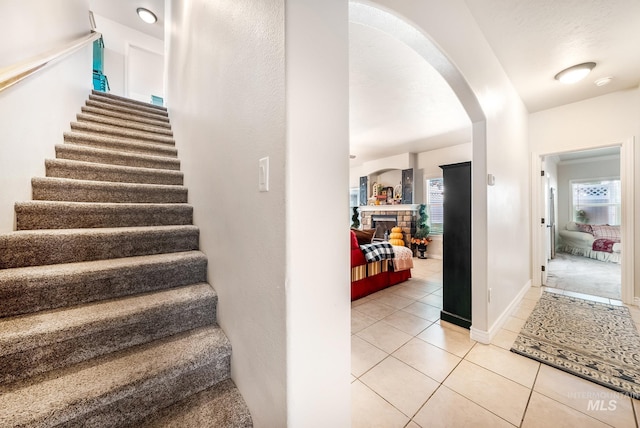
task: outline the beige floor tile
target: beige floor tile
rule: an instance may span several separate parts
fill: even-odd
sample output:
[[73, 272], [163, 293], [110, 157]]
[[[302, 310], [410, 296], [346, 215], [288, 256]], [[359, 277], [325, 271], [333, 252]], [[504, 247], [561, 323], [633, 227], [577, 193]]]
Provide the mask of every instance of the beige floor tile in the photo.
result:
[[444, 385], [514, 425], [520, 425], [530, 394], [530, 389], [470, 362], [463, 360], [445, 381]]
[[523, 297], [523, 299], [533, 300], [537, 301], [545, 288], [532, 286], [528, 290]]
[[367, 302], [352, 309], [362, 313], [378, 320], [379, 320], [389, 315], [397, 310], [397, 308], [378, 302], [374, 300], [371, 300]]
[[518, 335], [519, 334], [502, 328], [494, 337], [491, 343], [504, 349], [510, 350], [514, 342]]
[[544, 289], [545, 292], [547, 292], [559, 294], [564, 294], [564, 290], [552, 287], [549, 287], [545, 286]]
[[375, 299], [376, 302], [382, 303], [395, 308], [401, 309], [413, 303], [414, 301], [413, 299], [409, 299], [405, 297], [400, 296], [391, 292], [389, 292]]
[[351, 391], [352, 428], [403, 428], [410, 419], [366, 386], [361, 381], [357, 381], [352, 384]]
[[430, 293], [428, 293], [420, 289], [415, 287], [411, 287], [406, 284], [402, 284], [394, 287], [394, 293], [403, 297], [415, 300], [420, 299]]
[[373, 295], [370, 295], [363, 297], [351, 302], [351, 307], [353, 308], [361, 305], [373, 299]]
[[462, 359], [442, 349], [416, 338], [414, 338], [392, 354], [395, 357], [419, 371], [441, 383], [451, 373]]
[[380, 349], [374, 346], [368, 342], [356, 336], [351, 336], [351, 371], [352, 375], [359, 377], [378, 363], [388, 356], [388, 354]]
[[442, 309], [442, 297], [443, 296], [432, 293], [420, 299], [420, 302], [434, 306], [440, 309]]
[[404, 311], [433, 322], [439, 320], [440, 316], [441, 309], [421, 302], [415, 302], [403, 309]]
[[521, 428], [547, 428], [551, 427], [558, 428], [572, 428], [576, 427], [585, 428], [605, 428], [610, 426], [601, 422], [567, 406], [538, 393], [534, 391], [529, 402]]
[[443, 295], [443, 288], [440, 286], [439, 288], [435, 290], [432, 294], [438, 296], [442, 297]]
[[383, 398], [406, 415], [412, 417], [427, 400], [439, 386], [439, 383], [430, 378], [404, 363], [391, 356], [384, 360], [360, 378], [361, 381]]
[[382, 321], [387, 323], [410, 335], [415, 336], [431, 325], [433, 321], [426, 320], [402, 310], [400, 310], [384, 318]]
[[[607, 388], [573, 375], [546, 365], [542, 363], [534, 387], [535, 391], [614, 427], [627, 427], [634, 426], [635, 422], [631, 399]], [[615, 405], [615, 409], [609, 409], [609, 404]]]
[[460, 332], [453, 329], [441, 326], [440, 324], [435, 323], [417, 336], [419, 338], [438, 347], [456, 355], [463, 358], [475, 343], [469, 336], [469, 332], [465, 333]]
[[478, 343], [471, 350], [464, 359], [467, 360], [503, 376], [524, 386], [531, 389], [534, 383], [540, 364], [533, 360], [493, 345], [485, 345]]
[[354, 334], [371, 325], [377, 322], [377, 320], [354, 309], [351, 314], [351, 333]]
[[388, 353], [392, 353], [414, 337], [384, 322], [378, 322], [370, 326], [355, 334], [359, 337]]
[[506, 428], [514, 428], [511, 424], [475, 403], [459, 394], [442, 385], [427, 402], [425, 406], [417, 413], [413, 420], [418, 423], [421, 427], [440, 428], [477, 427]]
[[504, 329], [512, 331], [516, 333], [519, 333], [524, 325], [526, 321], [526, 319], [522, 319], [511, 316], [509, 316], [503, 327]]
[[523, 298], [517, 306], [519, 308], [523, 308], [534, 309], [537, 304], [538, 300], [524, 299]]
[[523, 320], [527, 320], [533, 311], [533, 308], [522, 307], [518, 307], [512, 312], [511, 316], [515, 318], [518, 318]]
[[409, 421], [409, 425], [408, 423], [405, 428], [423, 428], [421, 427], [417, 424], [415, 422], [411, 421], [410, 423]]

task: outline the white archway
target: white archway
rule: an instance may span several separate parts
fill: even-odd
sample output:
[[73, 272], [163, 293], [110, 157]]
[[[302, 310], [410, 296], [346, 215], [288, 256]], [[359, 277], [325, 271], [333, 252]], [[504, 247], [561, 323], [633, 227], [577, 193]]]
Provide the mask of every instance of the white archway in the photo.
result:
[[[349, 5], [349, 21], [355, 23], [371, 27], [391, 35], [404, 43], [425, 59], [447, 82], [457, 97], [472, 122], [472, 242], [476, 243], [472, 250], [472, 320], [471, 337], [479, 341], [488, 343], [490, 339], [487, 300], [488, 286], [487, 269], [488, 261], [486, 248], [487, 238], [487, 187], [477, 183], [484, 183], [487, 175], [486, 136], [486, 118], [478, 99], [460, 71], [430, 38], [416, 27], [409, 24], [407, 19], [399, 16], [396, 12], [372, 2], [362, 1], [351, 1]], [[483, 246], [485, 250], [477, 250]]]

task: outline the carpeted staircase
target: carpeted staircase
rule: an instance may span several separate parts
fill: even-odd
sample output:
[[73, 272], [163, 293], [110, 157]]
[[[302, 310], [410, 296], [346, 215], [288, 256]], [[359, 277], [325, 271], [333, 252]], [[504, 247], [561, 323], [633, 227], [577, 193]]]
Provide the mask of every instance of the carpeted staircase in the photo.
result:
[[187, 204], [187, 196], [166, 109], [94, 91], [61, 144], [56, 146], [56, 159], [46, 160], [46, 177], [32, 179], [33, 201], [16, 203], [16, 232], [0, 235], [0, 427], [41, 427], [64, 426], [103, 427], [125, 426], [148, 427], [248, 427], [253, 425], [248, 409], [230, 377], [231, 344], [216, 322], [217, 295], [206, 279], [207, 258], [198, 249], [199, 231], [192, 223], [192, 207]]

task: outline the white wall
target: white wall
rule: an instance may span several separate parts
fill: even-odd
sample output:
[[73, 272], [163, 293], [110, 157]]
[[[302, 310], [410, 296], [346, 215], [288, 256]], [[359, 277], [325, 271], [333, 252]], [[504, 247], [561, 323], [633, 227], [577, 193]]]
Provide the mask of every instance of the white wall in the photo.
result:
[[[473, 124], [473, 157], [472, 161], [473, 193], [473, 258], [472, 327], [473, 337], [485, 341], [497, 330], [510, 306], [529, 283], [531, 276], [530, 262], [529, 197], [529, 150], [527, 138], [527, 113], [525, 108], [474, 20], [464, 0], [443, 1], [429, 0], [417, 2], [409, 0], [377, 0], [374, 4], [379, 4], [405, 18], [431, 39], [452, 63], [437, 63], [437, 67], [459, 97]], [[486, 182], [487, 172], [496, 175], [496, 185], [487, 189]], [[487, 290], [492, 287], [492, 302], [487, 303]]]
[[[530, 128], [529, 137], [533, 153], [537, 155], [579, 150], [617, 144], [633, 139], [635, 148], [634, 152], [635, 172], [634, 178], [635, 198], [634, 203], [635, 249], [640, 247], [640, 200], [637, 196], [640, 185], [640, 175], [637, 171], [640, 164], [640, 107], [640, 88], [617, 92], [575, 103], [531, 114], [529, 120]], [[635, 278], [640, 278], [640, 251], [635, 251], [634, 256]], [[640, 296], [640, 282], [636, 280], [635, 296]]]
[[[346, 214], [349, 201], [345, 189], [348, 178], [349, 137], [348, 2], [341, 0], [287, 0], [286, 4], [287, 188], [286, 196], [287, 216], [287, 427], [347, 427], [351, 425], [350, 366], [350, 305], [349, 222]], [[345, 195], [328, 204], [321, 202], [323, 210], [315, 210], [318, 183], [325, 189], [335, 189], [335, 195]], [[311, 227], [313, 231], [312, 246], [307, 238]], [[330, 164], [332, 168], [332, 174], [324, 174]]]
[[104, 73], [109, 80], [112, 94], [129, 97], [150, 103], [150, 95], [164, 96], [164, 41], [118, 23], [98, 14], [94, 14], [97, 30], [102, 33], [105, 45], [104, 68]]
[[[349, 369], [349, 285], [347, 193], [328, 207], [336, 212], [322, 219], [312, 209], [319, 187], [339, 190], [347, 181], [348, 138], [347, 3], [337, 0], [321, 2], [305, 1], [196, 0], [189, 2], [168, 2], [167, 15], [172, 23], [166, 38], [168, 45], [168, 105], [196, 226], [200, 227], [200, 246], [209, 258], [209, 280], [220, 295], [218, 320], [233, 345], [232, 376], [249, 406], [256, 427], [313, 426], [348, 426], [350, 422]], [[270, 157], [270, 192], [258, 192], [258, 159]], [[309, 246], [309, 224], [322, 239]], [[334, 165], [335, 173], [318, 182], [328, 164]], [[319, 263], [334, 267], [318, 275]]]
[[[15, 228], [14, 202], [31, 200], [31, 177], [44, 176], [44, 158], [54, 158], [54, 145], [62, 142], [63, 131], [69, 131], [69, 122], [73, 120], [90, 92], [92, 85], [92, 46], [89, 45], [74, 54], [0, 93], [0, 185], [0, 232], [9, 232]], [[89, 34], [88, 3], [83, 0], [70, 0], [62, 3], [45, 0], [14, 0], [0, 2], [0, 56], [3, 66], [10, 65], [71, 41], [78, 37]]]

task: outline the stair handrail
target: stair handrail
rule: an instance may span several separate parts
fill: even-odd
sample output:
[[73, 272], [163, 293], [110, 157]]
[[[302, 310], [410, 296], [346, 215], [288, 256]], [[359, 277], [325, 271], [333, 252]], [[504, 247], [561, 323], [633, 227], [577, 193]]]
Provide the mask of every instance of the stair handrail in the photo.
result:
[[34, 56], [18, 63], [0, 69], [0, 92], [12, 86], [35, 73], [73, 53], [88, 44], [98, 39], [102, 36], [99, 32], [92, 31], [90, 34], [82, 36], [74, 40], [63, 45]]

